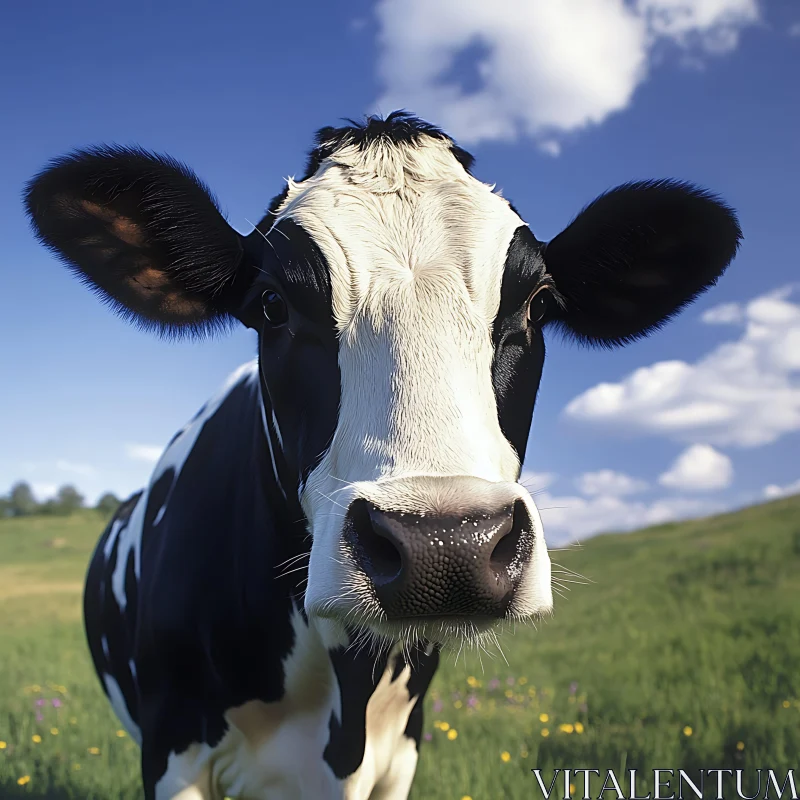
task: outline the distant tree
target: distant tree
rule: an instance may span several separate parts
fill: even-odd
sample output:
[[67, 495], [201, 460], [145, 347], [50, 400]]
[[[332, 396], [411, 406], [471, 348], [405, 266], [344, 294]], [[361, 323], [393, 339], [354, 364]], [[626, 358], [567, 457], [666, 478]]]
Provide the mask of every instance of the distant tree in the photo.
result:
[[73, 485], [64, 485], [58, 491], [55, 500], [56, 504], [60, 507], [62, 513], [68, 514], [82, 507], [84, 503], [84, 498]]
[[11, 503], [9, 498], [4, 496], [5, 497], [0, 497], [0, 518], [8, 517], [12, 515]]
[[37, 513], [45, 515], [58, 515], [66, 513], [55, 498], [49, 498], [37, 507]]
[[108, 515], [114, 514], [121, 502], [117, 496], [111, 492], [107, 492], [100, 497], [96, 505], [96, 509]]
[[28, 483], [21, 481], [11, 487], [8, 499], [10, 514], [13, 516], [20, 516], [34, 513], [37, 509], [38, 504]]

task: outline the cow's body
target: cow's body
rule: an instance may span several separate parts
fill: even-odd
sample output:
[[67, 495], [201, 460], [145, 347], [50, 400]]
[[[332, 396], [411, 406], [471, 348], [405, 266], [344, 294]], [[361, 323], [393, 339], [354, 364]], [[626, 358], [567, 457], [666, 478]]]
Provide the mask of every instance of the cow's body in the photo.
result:
[[549, 560], [536, 502], [518, 482], [544, 362], [544, 326], [553, 325], [582, 341], [609, 347], [649, 334], [715, 281], [736, 253], [741, 231], [732, 211], [712, 195], [689, 185], [665, 180], [623, 185], [598, 198], [550, 243], [539, 242], [509, 202], [470, 174], [472, 159], [444, 133], [404, 112], [363, 124], [320, 131], [304, 177], [288, 185], [253, 232], [243, 237], [226, 223], [205, 186], [182, 164], [135, 148], [102, 147], [58, 159], [29, 185], [25, 200], [37, 234], [112, 306], [141, 325], [170, 333], [203, 332], [236, 320], [258, 333], [258, 356], [169, 443], [146, 491], [125, 502], [103, 536], [90, 565], [84, 611], [94, 663], [117, 714], [142, 746], [142, 775], [146, 799], [208, 800], [225, 794], [241, 798], [405, 798], [411, 785], [422, 725], [422, 701], [442, 648], [490, 642], [499, 624], [537, 619], [552, 609]]
[[[258, 368], [255, 361], [236, 371], [223, 389], [175, 436], [154, 471], [148, 488], [123, 503], [98, 543], [88, 574], [85, 596], [87, 634], [96, 669], [116, 713], [134, 739], [142, 744], [142, 724], [159, 734], [147, 741], [145, 784], [157, 786], [157, 796], [189, 798], [330, 798], [405, 797], [413, 777], [422, 722], [421, 702], [439, 659], [433, 648], [402, 654], [390, 645], [377, 654], [368, 648], [328, 647], [303, 613], [304, 563], [296, 556], [308, 550], [307, 531], [298, 509], [290, 510], [277, 485], [266, 435], [280, 448], [273, 428], [265, 431]], [[140, 695], [160, 697], [149, 721], [139, 701]]]

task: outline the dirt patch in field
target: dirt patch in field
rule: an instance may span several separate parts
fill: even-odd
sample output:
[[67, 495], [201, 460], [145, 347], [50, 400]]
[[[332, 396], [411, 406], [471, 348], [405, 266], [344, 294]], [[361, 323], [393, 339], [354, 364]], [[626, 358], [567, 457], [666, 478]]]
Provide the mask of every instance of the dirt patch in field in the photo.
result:
[[[39, 580], [34, 580], [30, 582], [21, 582], [14, 585], [0, 585], [0, 600], [14, 598], [38, 595], [45, 595], [59, 593], [63, 593], [76, 594], [81, 592], [84, 585], [80, 582], [47, 582]], [[2, 579], [2, 573], [0, 573], [0, 582]]]

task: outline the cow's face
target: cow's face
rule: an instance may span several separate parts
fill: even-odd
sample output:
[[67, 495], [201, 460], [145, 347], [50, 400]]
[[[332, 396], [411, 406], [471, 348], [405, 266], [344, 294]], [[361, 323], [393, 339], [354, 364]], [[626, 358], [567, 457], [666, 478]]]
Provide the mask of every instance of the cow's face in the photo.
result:
[[470, 157], [437, 130], [399, 113], [359, 128], [322, 130], [304, 180], [291, 182], [253, 233], [243, 238], [226, 225], [203, 186], [181, 166], [139, 151], [108, 149], [77, 154], [54, 165], [31, 184], [27, 202], [39, 234], [124, 313], [167, 330], [197, 330], [234, 316], [259, 333], [264, 422], [277, 481], [289, 504], [300, 502], [313, 538], [305, 603], [308, 613], [386, 635], [444, 640], [488, 631], [498, 621], [536, 617], [552, 608], [549, 564], [540, 517], [530, 494], [518, 481], [544, 360], [543, 326], [553, 324], [584, 340], [605, 345], [623, 344], [656, 328], [718, 278], [736, 251], [741, 232], [731, 211], [705, 192], [672, 181], [625, 185], [597, 199], [549, 244], [539, 243], [509, 203], [469, 174]]

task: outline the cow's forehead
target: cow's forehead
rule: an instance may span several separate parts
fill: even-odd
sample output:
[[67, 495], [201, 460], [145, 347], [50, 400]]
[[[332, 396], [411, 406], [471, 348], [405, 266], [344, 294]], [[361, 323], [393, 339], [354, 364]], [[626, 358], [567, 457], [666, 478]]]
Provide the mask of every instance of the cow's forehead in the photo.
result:
[[455, 156], [448, 141], [424, 136], [415, 142], [393, 142], [379, 139], [365, 146], [343, 145], [324, 160], [314, 174], [301, 182], [289, 181], [286, 198], [277, 211], [277, 220], [290, 218], [303, 227], [324, 254], [330, 271], [334, 317], [340, 330], [346, 328], [357, 311], [378, 314], [386, 295], [415, 283], [436, 284], [440, 290], [432, 294], [443, 303], [465, 301], [489, 325], [497, 314], [506, 255], [515, 230], [524, 224], [505, 199], [469, 174]]

